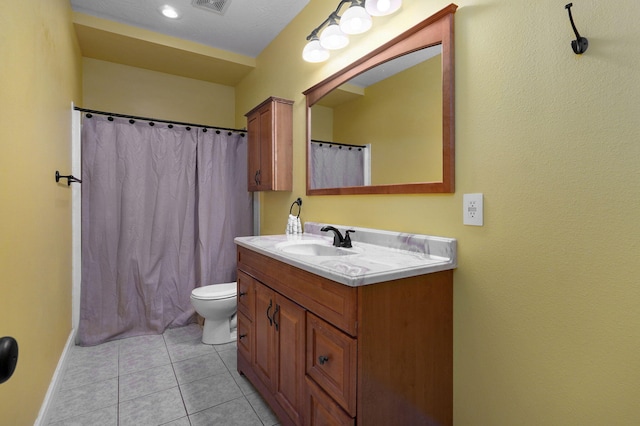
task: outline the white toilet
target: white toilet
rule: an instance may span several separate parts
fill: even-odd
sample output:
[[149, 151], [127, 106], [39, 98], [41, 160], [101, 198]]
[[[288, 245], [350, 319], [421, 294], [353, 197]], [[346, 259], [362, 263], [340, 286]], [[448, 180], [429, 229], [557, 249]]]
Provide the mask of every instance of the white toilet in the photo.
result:
[[216, 284], [195, 288], [191, 294], [191, 302], [198, 314], [204, 318], [204, 326], [202, 340], [203, 344], [222, 344], [231, 342], [236, 340], [237, 332], [237, 320], [236, 316], [237, 300], [237, 291], [236, 282]]

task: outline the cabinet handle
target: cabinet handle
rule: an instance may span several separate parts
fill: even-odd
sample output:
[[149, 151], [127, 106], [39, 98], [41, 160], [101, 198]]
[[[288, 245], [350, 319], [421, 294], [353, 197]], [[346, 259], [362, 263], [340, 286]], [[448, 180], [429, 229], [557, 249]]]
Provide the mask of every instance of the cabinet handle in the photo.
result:
[[275, 310], [273, 314], [273, 320], [275, 327], [276, 331], [280, 330], [279, 329], [279, 325], [276, 321], [276, 315], [280, 310], [280, 305], [278, 304], [276, 304], [276, 306]]
[[240, 297], [247, 295], [247, 292], [240, 292], [239, 294], [239, 298]]
[[319, 364], [322, 365], [328, 362], [329, 358], [326, 356], [322, 356], [321, 354], [318, 359]]
[[239, 337], [239, 339], [242, 339], [246, 337], [248, 335], [246, 334], [241, 334]]
[[271, 317], [269, 315], [269, 311], [271, 310], [272, 306], [272, 301], [271, 299], [268, 307], [266, 311], [266, 315], [269, 321], [269, 325], [271, 326], [273, 325], [273, 321]]
[[260, 168], [257, 172], [257, 184], [260, 185], [261, 183], [261, 170]]
[[254, 176], [254, 180], [256, 184], [256, 185], [260, 185], [261, 177], [261, 171], [260, 169], [256, 171]]

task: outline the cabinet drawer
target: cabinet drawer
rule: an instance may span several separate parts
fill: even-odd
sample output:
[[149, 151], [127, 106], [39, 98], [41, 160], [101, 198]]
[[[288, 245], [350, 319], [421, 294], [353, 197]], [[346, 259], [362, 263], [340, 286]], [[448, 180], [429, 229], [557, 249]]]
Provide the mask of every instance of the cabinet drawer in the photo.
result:
[[305, 378], [306, 383], [305, 396], [306, 403], [305, 408], [306, 413], [305, 418], [305, 424], [309, 426], [322, 426], [326, 425], [347, 426], [353, 426], [355, 423], [354, 419], [345, 412], [324, 392], [308, 377]]
[[253, 316], [255, 304], [255, 294], [253, 278], [242, 272], [238, 271], [237, 277], [238, 311], [243, 313], [248, 319], [253, 320]]
[[238, 350], [246, 360], [250, 361], [252, 352], [252, 342], [253, 338], [252, 333], [252, 323], [242, 312], [238, 312], [237, 317], [237, 344]]
[[259, 281], [264, 282], [271, 288], [308, 310], [318, 315], [345, 332], [353, 336], [357, 336], [357, 288], [344, 285], [329, 280], [258, 253], [243, 247], [238, 247], [238, 269]]
[[356, 340], [314, 315], [307, 312], [306, 373], [346, 411], [353, 417], [356, 413], [356, 380], [357, 344]]

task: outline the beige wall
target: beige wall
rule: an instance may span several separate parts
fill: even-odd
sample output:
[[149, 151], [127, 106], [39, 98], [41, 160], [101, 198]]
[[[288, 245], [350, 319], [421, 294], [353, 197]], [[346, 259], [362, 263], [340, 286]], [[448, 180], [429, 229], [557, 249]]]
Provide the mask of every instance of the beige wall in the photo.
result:
[[83, 62], [83, 107], [96, 110], [138, 116], [231, 128], [235, 128], [235, 91], [233, 87], [203, 81], [84, 57]]
[[16, 2], [4, 2], [0, 20], [0, 154], [0, 193], [2, 198], [0, 204], [0, 336], [14, 336], [19, 343], [19, 358], [16, 372], [10, 380], [0, 385], [0, 425], [32, 425], [36, 418], [58, 361], [71, 329], [71, 189], [64, 184], [55, 184], [54, 171], [68, 173], [71, 167], [70, 136], [71, 102], [79, 103], [81, 99], [81, 69], [80, 56], [70, 19], [70, 6], [67, 0], [25, 0]]
[[[237, 88], [237, 118], [270, 95], [294, 99], [294, 191], [262, 194], [262, 232], [281, 234], [290, 204], [300, 195], [303, 199], [302, 219], [456, 237], [459, 243], [459, 266], [455, 273], [454, 370], [454, 417], [456, 425], [634, 425], [640, 417], [640, 277], [639, 246], [640, 177], [638, 173], [640, 118], [639, 57], [634, 46], [640, 43], [640, 2], [624, 0], [615, 3], [586, 0], [573, 4], [578, 29], [590, 40], [589, 50], [582, 57], [574, 54], [569, 44], [573, 36], [564, 4], [555, 1], [461, 0], [456, 15], [456, 193], [451, 195], [395, 196], [305, 196], [305, 101], [301, 92], [449, 3], [445, 1], [404, 0], [401, 12], [387, 18], [374, 18], [374, 31], [352, 38], [350, 46], [322, 64], [303, 63], [300, 55], [306, 37], [335, 6], [335, 2], [314, 0], [258, 59], [258, 67]], [[485, 226], [479, 227], [462, 226], [462, 195], [478, 191], [485, 194]]]

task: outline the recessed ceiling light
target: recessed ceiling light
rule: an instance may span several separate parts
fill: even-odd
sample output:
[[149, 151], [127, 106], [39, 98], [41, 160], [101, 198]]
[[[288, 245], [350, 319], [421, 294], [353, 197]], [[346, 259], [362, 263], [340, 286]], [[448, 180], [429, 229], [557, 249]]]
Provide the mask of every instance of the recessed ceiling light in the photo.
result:
[[166, 17], [171, 19], [175, 19], [179, 18], [179, 14], [177, 10], [173, 7], [168, 5], [165, 5], [159, 8], [160, 12]]

